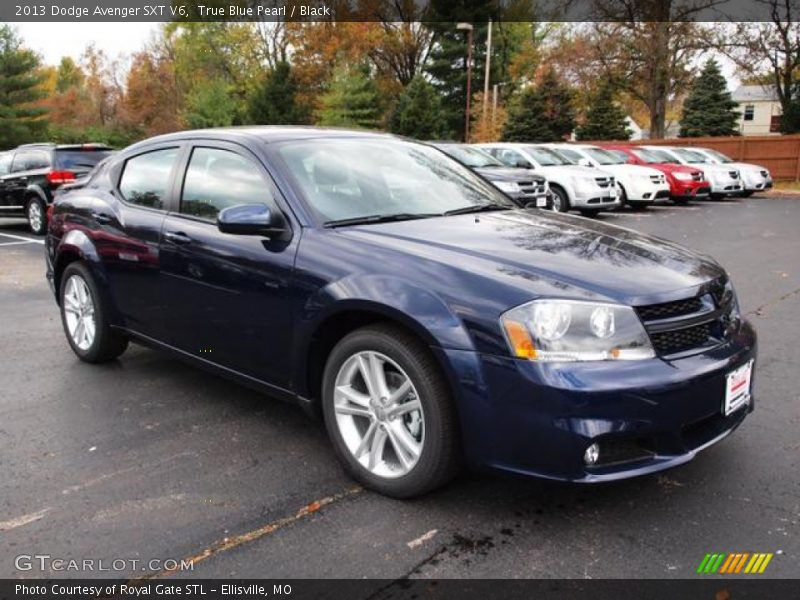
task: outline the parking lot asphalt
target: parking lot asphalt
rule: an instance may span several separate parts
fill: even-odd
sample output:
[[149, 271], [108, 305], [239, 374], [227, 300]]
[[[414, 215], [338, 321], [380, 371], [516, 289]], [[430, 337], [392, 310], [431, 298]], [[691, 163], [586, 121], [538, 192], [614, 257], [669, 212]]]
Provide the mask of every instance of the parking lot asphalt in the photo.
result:
[[[116, 577], [169, 576], [147, 560], [194, 558], [192, 577], [349, 578], [466, 577], [691, 578], [706, 552], [775, 552], [764, 577], [797, 577], [800, 573], [800, 383], [796, 345], [800, 336], [800, 198], [753, 198], [602, 215], [603, 221], [668, 238], [714, 256], [730, 272], [744, 310], [758, 329], [760, 350], [756, 376], [756, 410], [733, 435], [682, 467], [657, 475], [592, 487], [470, 473], [438, 492], [414, 501], [396, 501], [360, 489], [345, 476], [334, 458], [322, 426], [298, 410], [144, 348], [133, 346], [118, 361], [102, 366], [83, 364], [72, 354], [64, 338], [56, 306], [44, 278], [43, 246], [17, 220], [0, 223], [0, 577]], [[118, 572], [63, 572], [16, 569], [15, 556], [39, 554], [68, 559], [140, 560]]]

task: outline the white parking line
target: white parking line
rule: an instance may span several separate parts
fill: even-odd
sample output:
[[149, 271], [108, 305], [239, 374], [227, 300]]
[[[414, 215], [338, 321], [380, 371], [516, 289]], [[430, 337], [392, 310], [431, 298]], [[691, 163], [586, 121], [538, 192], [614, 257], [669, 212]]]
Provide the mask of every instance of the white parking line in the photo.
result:
[[[9, 238], [23, 242], [32, 243], [44, 244], [44, 240], [42, 240], [20, 236], [6, 233], [0, 233], [0, 236], [8, 237]], [[0, 243], [0, 245], [10, 245], [10, 243]]]
[[23, 245], [32, 243], [36, 242], [32, 240], [29, 241], [22, 241], [4, 242], [0, 242], [0, 247], [19, 245]]

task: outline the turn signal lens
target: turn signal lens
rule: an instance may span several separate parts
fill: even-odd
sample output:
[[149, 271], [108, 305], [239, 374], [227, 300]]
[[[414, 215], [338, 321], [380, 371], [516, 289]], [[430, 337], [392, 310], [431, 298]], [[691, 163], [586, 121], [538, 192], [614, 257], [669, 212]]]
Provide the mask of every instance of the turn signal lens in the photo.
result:
[[512, 320], [504, 319], [503, 323], [509, 343], [516, 357], [530, 359], [536, 358], [536, 351], [528, 329], [524, 324]]

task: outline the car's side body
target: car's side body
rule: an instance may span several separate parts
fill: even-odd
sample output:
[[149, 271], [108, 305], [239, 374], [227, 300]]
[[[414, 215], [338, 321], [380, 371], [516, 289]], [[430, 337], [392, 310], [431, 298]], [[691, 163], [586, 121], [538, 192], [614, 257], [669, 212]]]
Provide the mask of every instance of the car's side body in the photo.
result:
[[[315, 411], [320, 404], [322, 372], [331, 349], [347, 334], [371, 323], [392, 323], [427, 347], [445, 378], [456, 405], [464, 455], [472, 465], [572, 481], [601, 481], [656, 471], [690, 460], [696, 452], [726, 436], [740, 424], [752, 407], [725, 416], [719, 409], [729, 371], [755, 359], [756, 341], [752, 328], [735, 314], [735, 300], [724, 272], [714, 261], [673, 244], [600, 223], [542, 211], [509, 210], [338, 228], [322, 226], [275, 150], [284, 140], [361, 138], [375, 134], [296, 128], [234, 128], [167, 135], [133, 145], [103, 165], [84, 186], [62, 195], [56, 202], [46, 242], [47, 277], [57, 293], [67, 266], [78, 260], [88, 266], [110, 308], [113, 328], [138, 341], [164, 350], [189, 362]], [[644, 360], [610, 363], [547, 363], [514, 359], [499, 320], [506, 311], [539, 298], [568, 298], [636, 307], [654, 339], [662, 340], [658, 356]], [[264, 190], [263, 200], [284, 219], [281, 236], [240, 236], [222, 232], [214, 220], [183, 212], [189, 176], [197, 150], [230, 153], [248, 164]], [[587, 442], [596, 438], [630, 453], [590, 468], [582, 462]], [[163, 180], [158, 195], [137, 194], [125, 181], [146, 164], [160, 166], [145, 172]], [[670, 308], [685, 305], [687, 298], [704, 304], [697, 314]], [[672, 330], [704, 328], [688, 341]], [[646, 315], [655, 307], [668, 319], [652, 323]], [[226, 181], [208, 173], [204, 184], [210, 188]]]
[[484, 149], [500, 161], [510, 166], [525, 164], [529, 165], [547, 178], [552, 189], [563, 190], [567, 197], [570, 208], [589, 211], [608, 210], [619, 207], [620, 201], [613, 175], [587, 167], [576, 165], [545, 166], [539, 163], [526, 148], [534, 144], [500, 143], [483, 143], [474, 145]]
[[645, 162], [635, 151], [635, 146], [613, 143], [601, 143], [598, 147], [626, 156], [629, 164], [651, 167], [664, 173], [670, 188], [670, 199], [677, 201], [684, 201], [701, 198], [707, 198], [711, 192], [711, 187], [701, 169], [688, 167], [676, 162]]

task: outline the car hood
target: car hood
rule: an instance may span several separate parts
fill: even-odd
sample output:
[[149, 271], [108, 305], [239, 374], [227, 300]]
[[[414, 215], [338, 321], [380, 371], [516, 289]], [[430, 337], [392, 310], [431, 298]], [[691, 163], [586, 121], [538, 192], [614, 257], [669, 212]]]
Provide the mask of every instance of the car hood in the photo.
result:
[[686, 166], [700, 170], [706, 173], [728, 175], [729, 172], [733, 170], [738, 170], [738, 168], [730, 165], [714, 164], [691, 164]]
[[723, 163], [719, 166], [725, 166], [744, 171], [765, 171], [770, 172], [765, 167], [750, 163], [731, 162], [733, 163]]
[[546, 176], [553, 174], [554, 176], [563, 175], [595, 178], [600, 177], [610, 177], [612, 174], [600, 168], [588, 167], [577, 165], [560, 165], [558, 166], [544, 166], [536, 170], [541, 172]]
[[487, 179], [491, 181], [529, 181], [544, 182], [545, 178], [541, 175], [535, 173], [529, 169], [506, 167], [481, 167], [473, 169]]
[[520, 288], [532, 298], [545, 293], [568, 297], [600, 298], [632, 305], [664, 302], [691, 295], [690, 289], [696, 289], [724, 275], [722, 268], [710, 258], [663, 240], [589, 219], [541, 211], [510, 210], [353, 227], [340, 230], [344, 235], [420, 258], [420, 269], [425, 260], [431, 261]]

